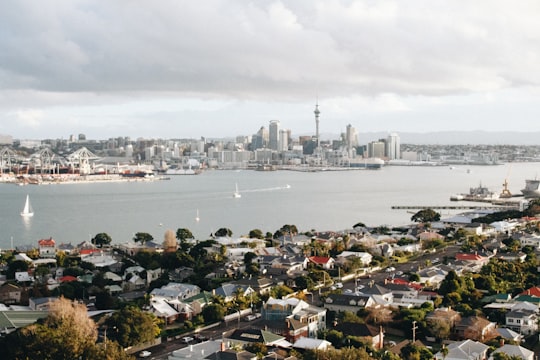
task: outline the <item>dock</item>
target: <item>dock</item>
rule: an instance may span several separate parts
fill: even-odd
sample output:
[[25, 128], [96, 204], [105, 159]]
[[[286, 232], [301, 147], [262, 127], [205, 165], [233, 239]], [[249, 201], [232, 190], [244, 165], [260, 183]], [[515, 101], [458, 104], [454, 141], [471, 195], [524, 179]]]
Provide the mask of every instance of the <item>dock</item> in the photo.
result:
[[513, 210], [517, 209], [519, 205], [517, 204], [515, 205], [494, 206], [478, 205], [455, 205], [437, 206], [415, 205], [408, 205], [402, 206], [400, 205], [392, 206], [391, 209], [396, 210], [421, 210], [425, 209], [442, 210], [465, 210], [482, 209], [505, 210]]

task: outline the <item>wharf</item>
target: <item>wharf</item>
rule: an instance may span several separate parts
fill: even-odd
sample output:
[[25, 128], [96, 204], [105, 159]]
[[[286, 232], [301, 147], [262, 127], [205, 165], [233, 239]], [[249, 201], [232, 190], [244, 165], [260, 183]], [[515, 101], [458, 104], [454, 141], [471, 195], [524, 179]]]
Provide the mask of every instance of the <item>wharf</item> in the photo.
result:
[[497, 206], [493, 205], [489, 206], [483, 205], [455, 205], [437, 206], [415, 205], [396, 206], [392, 206], [391, 209], [398, 210], [402, 209], [405, 210], [421, 210], [425, 209], [442, 210], [461, 210], [484, 209], [509, 210], [514, 210], [518, 208], [519, 204], [511, 205], [503, 205]]

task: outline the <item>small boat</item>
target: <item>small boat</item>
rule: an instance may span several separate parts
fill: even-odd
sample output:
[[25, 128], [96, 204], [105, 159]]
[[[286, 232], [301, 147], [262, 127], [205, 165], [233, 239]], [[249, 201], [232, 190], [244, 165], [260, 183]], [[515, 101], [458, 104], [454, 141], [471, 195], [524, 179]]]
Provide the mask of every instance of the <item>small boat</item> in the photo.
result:
[[287, 189], [290, 188], [292, 187], [288, 184], [286, 184], [286, 187]]
[[241, 195], [238, 189], [238, 186], [236, 182], [236, 188], [234, 193], [233, 194], [233, 198], [241, 198]]
[[26, 217], [32, 217], [34, 214], [33, 210], [30, 203], [29, 196], [30, 195], [27, 195], [25, 203], [23, 210], [20, 214], [21, 216]]
[[199, 210], [197, 209], [195, 220], [197, 222], [201, 221], [200, 220], [199, 214]]

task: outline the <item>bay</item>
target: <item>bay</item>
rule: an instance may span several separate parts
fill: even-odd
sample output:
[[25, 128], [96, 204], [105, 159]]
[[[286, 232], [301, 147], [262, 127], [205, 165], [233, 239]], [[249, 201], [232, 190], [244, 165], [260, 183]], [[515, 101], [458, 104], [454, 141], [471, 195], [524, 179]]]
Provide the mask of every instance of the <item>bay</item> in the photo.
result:
[[[371, 226], [386, 225], [393, 226], [410, 224], [411, 211], [393, 210], [391, 206], [434, 206], [457, 205], [449, 200], [452, 194], [468, 192], [469, 188], [481, 184], [496, 192], [501, 192], [503, 182], [507, 179], [511, 193], [519, 194], [527, 179], [536, 177], [540, 168], [539, 163], [511, 163], [498, 166], [456, 166], [452, 168], [445, 166], [387, 166], [380, 170], [331, 171], [316, 172], [278, 171], [263, 172], [247, 170], [233, 171], [207, 171], [195, 176], [173, 176], [168, 180], [148, 182], [126, 182], [15, 186], [10, 184], [0, 184], [0, 248], [25, 245], [36, 245], [38, 240], [51, 237], [59, 243], [80, 243], [102, 232], [108, 233], [115, 243], [130, 242], [136, 232], [148, 232], [160, 243], [167, 229], [189, 228], [197, 239], [204, 240], [221, 227], [231, 228], [234, 236], [246, 235], [252, 229], [274, 232], [285, 224], [295, 224], [300, 231], [314, 230], [319, 231], [348, 229], [359, 221]], [[35, 214], [32, 218], [24, 218], [20, 215], [27, 193], [30, 197]], [[242, 198], [232, 198], [236, 183]], [[442, 210], [443, 217], [452, 213]], [[200, 220], [196, 221], [198, 210]]]

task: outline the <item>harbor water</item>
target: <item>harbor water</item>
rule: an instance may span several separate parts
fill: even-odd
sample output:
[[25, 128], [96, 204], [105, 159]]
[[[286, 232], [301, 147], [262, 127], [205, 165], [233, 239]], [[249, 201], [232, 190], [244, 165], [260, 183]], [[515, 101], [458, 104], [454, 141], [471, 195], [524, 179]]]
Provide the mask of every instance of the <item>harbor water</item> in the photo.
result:
[[[103, 232], [108, 233], [115, 243], [130, 242], [136, 232], [150, 233], [160, 243], [167, 229], [189, 228], [199, 240], [207, 239], [211, 233], [222, 227], [230, 228], [235, 236], [246, 235], [252, 228], [272, 233], [285, 224], [295, 224], [300, 231], [314, 230], [319, 231], [348, 229], [360, 221], [371, 226], [386, 225], [393, 226], [410, 224], [411, 211], [393, 210], [391, 206], [434, 206], [457, 205], [449, 200], [452, 194], [469, 192], [469, 188], [481, 184], [496, 192], [500, 192], [506, 179], [512, 194], [519, 194], [527, 179], [538, 177], [540, 163], [511, 163], [495, 166], [387, 166], [378, 170], [325, 171], [318, 172], [233, 170], [227, 171], [206, 171], [199, 175], [171, 176], [169, 180], [145, 182], [123, 182], [17, 186], [12, 184], [0, 184], [0, 248], [4, 249], [18, 246], [35, 245], [39, 239], [52, 237], [59, 243], [77, 244]], [[27, 194], [35, 211], [32, 217], [20, 216]], [[232, 197], [237, 183], [241, 198]], [[451, 215], [444, 210], [440, 210], [442, 216]]]

